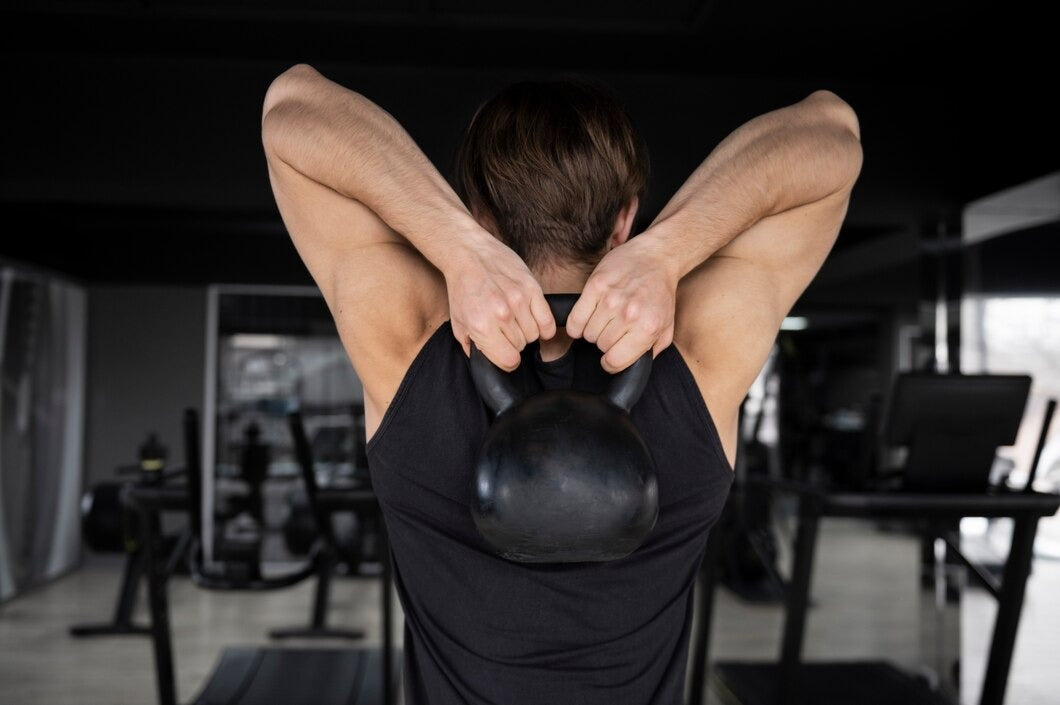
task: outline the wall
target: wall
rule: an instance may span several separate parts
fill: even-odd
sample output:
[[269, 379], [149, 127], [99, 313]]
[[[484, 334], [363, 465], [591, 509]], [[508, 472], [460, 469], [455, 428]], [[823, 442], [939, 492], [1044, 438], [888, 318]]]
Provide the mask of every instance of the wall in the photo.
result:
[[[20, 98], [21, 108], [3, 116], [10, 126], [0, 134], [0, 147], [9, 158], [0, 168], [3, 201], [113, 204], [128, 207], [161, 207], [274, 212], [260, 140], [260, 110], [268, 82], [293, 62], [262, 62], [208, 59], [143, 58], [134, 62], [112, 57], [20, 56], [9, 91]], [[958, 135], [952, 130], [956, 113], [949, 90], [930, 83], [813, 80], [795, 81], [764, 77], [729, 78], [678, 73], [648, 74], [597, 71], [585, 74], [612, 90], [628, 109], [652, 150], [653, 178], [642, 216], [652, 217], [715, 144], [740, 123], [760, 113], [799, 99], [815, 88], [831, 88], [846, 97], [862, 116], [866, 158], [851, 218], [896, 225], [941, 201], [952, 201], [959, 173]], [[496, 69], [406, 68], [382, 65], [340, 66], [316, 63], [329, 77], [365, 94], [395, 116], [443, 173], [447, 171], [459, 136], [479, 102], [512, 80], [555, 76], [555, 72], [511, 71]]]
[[203, 397], [206, 293], [204, 288], [133, 286], [94, 286], [89, 288], [88, 345], [88, 381], [85, 444], [85, 485], [113, 477], [115, 466], [132, 464], [137, 461], [139, 446], [150, 431], [156, 431], [163, 444], [168, 447], [171, 466], [183, 466], [184, 456], [181, 439], [181, 413], [186, 406], [201, 408]]

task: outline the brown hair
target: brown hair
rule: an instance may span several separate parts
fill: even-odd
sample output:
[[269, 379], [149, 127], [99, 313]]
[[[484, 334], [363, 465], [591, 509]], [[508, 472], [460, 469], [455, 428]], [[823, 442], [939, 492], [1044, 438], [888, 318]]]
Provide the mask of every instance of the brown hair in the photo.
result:
[[594, 266], [602, 255], [620, 210], [636, 195], [642, 202], [650, 166], [646, 146], [617, 100], [602, 90], [581, 80], [565, 79], [556, 81], [515, 83], [479, 107], [456, 153], [454, 172], [455, 188], [469, 209], [488, 218], [496, 226], [494, 235], [514, 250], [531, 268], [568, 261]]

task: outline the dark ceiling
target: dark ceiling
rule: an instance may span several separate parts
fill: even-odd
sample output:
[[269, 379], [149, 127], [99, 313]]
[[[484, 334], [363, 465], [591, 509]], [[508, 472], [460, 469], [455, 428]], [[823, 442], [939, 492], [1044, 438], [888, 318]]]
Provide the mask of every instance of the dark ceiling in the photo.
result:
[[1058, 168], [1057, 111], [1046, 103], [1056, 84], [1050, 25], [1013, 4], [996, 7], [977, 0], [780, 3], [731, 0], [591, 0], [587, 1], [385, 0], [158, 0], [124, 1], [55, 0], [7, 4], [0, 15], [9, 40], [2, 49], [9, 76], [1, 140], [0, 203], [15, 231], [3, 237], [0, 254], [100, 281], [301, 281], [306, 279], [272, 206], [256, 131], [261, 99], [270, 79], [294, 62], [309, 61], [336, 80], [364, 93], [394, 114], [444, 173], [461, 129], [479, 101], [510, 80], [565, 72], [588, 76], [610, 88], [626, 104], [653, 152], [653, 178], [641, 219], [648, 220], [723, 135], [757, 113], [797, 100], [815, 88], [833, 88], [853, 105], [861, 118], [866, 162], [838, 249], [849, 251], [954, 215], [967, 201]]
[[863, 77], [868, 74], [890, 78], [924, 71], [926, 61], [934, 64], [962, 44], [969, 24], [985, 13], [984, 2], [895, 0], [851, 3], [847, 0], [827, 0], [809, 3], [718, 0], [567, 0], [500, 2], [489, 0], [250, 0], [146, 0], [142, 1], [44, 0], [13, 14], [19, 32], [47, 44], [50, 51], [167, 55], [185, 58], [220, 57], [257, 60], [284, 60], [296, 55], [311, 55], [319, 61], [437, 66], [655, 71], [740, 75], [753, 74], [804, 76], [811, 73]]

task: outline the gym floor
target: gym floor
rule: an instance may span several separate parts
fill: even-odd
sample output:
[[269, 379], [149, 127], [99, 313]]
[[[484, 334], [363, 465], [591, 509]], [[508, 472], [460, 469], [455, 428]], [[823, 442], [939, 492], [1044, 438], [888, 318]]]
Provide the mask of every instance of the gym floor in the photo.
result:
[[[155, 699], [153, 665], [148, 640], [136, 637], [75, 640], [66, 635], [69, 624], [108, 617], [122, 566], [118, 559], [93, 557], [80, 570], [0, 606], [0, 705], [142, 705]], [[880, 531], [864, 521], [828, 520], [822, 525], [805, 650], [807, 659], [887, 659], [916, 672], [932, 661], [936, 643], [926, 631], [936, 621], [930, 601], [922, 598], [916, 577], [918, 543], [908, 535]], [[176, 578], [170, 588], [179, 695], [187, 700], [199, 689], [225, 645], [264, 643], [267, 629], [301, 624], [307, 621], [313, 583], [266, 594], [214, 593], [196, 589], [187, 579]], [[1016, 705], [1047, 705], [1056, 701], [1055, 655], [1060, 647], [1060, 602], [1060, 562], [1037, 560], [1028, 589], [1006, 702]], [[722, 588], [717, 592], [712, 659], [775, 659], [782, 617], [780, 607], [747, 605]], [[976, 703], [994, 614], [993, 600], [981, 590], [965, 589], [961, 609], [962, 703]], [[374, 580], [338, 580], [332, 595], [331, 622], [366, 630], [368, 644], [379, 644], [378, 585]], [[712, 692], [707, 703], [720, 703]], [[141, 605], [139, 620], [147, 618]]]

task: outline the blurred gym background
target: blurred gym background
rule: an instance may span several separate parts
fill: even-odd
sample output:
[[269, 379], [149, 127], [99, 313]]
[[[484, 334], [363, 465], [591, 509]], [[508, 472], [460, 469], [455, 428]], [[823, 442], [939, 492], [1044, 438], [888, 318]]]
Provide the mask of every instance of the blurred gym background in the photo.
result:
[[[595, 80], [618, 96], [649, 144], [653, 175], [636, 224], [642, 229], [719, 140], [745, 120], [826, 87], [850, 102], [860, 117], [866, 163], [836, 248], [791, 315], [746, 403], [736, 484], [701, 580], [688, 698], [691, 702], [768, 702], [753, 685], [797, 630], [804, 662], [825, 664], [835, 684], [881, 677], [880, 702], [1055, 703], [1060, 622], [1060, 525], [1048, 500], [1060, 490], [1060, 423], [1047, 423], [1060, 389], [1060, 174], [1052, 29], [1019, 5], [978, 2], [753, 3], [719, 0], [536, 2], [333, 0], [45, 0], [4, 5], [5, 106], [0, 125], [0, 489], [0, 704], [188, 702], [229, 644], [380, 647], [388, 570], [383, 527], [358, 494], [367, 488], [361, 391], [324, 306], [282, 227], [269, 188], [259, 133], [261, 103], [270, 80], [295, 62], [306, 62], [389, 110], [445, 175], [460, 134], [480, 102], [511, 81], [569, 73]], [[821, 510], [804, 634], [791, 618], [809, 504]], [[141, 507], [167, 487], [186, 488], [189, 472], [202, 472], [201, 506]], [[931, 496], [931, 506], [829, 513], [830, 502]], [[169, 598], [165, 634], [143, 588], [152, 569]], [[191, 581], [186, 559], [199, 533], [209, 571]], [[321, 513], [312, 495], [330, 488], [349, 502]], [[1007, 559], [1028, 544], [1026, 571]]]

